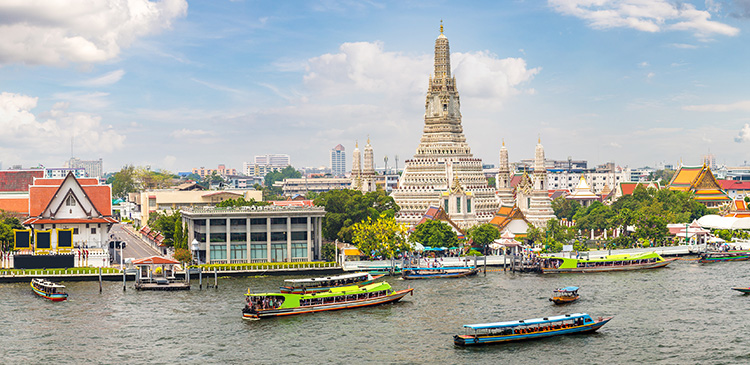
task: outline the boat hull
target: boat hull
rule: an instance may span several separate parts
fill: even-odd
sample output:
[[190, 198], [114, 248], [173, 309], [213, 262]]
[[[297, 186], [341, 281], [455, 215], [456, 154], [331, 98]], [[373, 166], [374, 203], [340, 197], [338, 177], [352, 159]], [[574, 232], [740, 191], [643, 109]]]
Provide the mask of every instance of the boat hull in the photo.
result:
[[506, 335], [480, 335], [476, 336], [470, 335], [458, 335], [454, 336], [454, 344], [458, 346], [470, 346], [494, 344], [519, 341], [531, 340], [564, 335], [595, 332], [596, 331], [610, 321], [614, 317], [608, 317], [590, 324], [567, 328], [530, 333]]
[[388, 296], [338, 303], [323, 304], [319, 305], [291, 308], [275, 309], [265, 310], [254, 312], [243, 312], [243, 319], [258, 319], [285, 316], [319, 312], [359, 308], [379, 305], [396, 302], [400, 300], [405, 296], [413, 292], [413, 288], [397, 291]]
[[542, 268], [542, 273], [546, 274], [569, 273], [609, 272], [614, 271], [625, 271], [660, 268], [664, 267], [677, 260], [677, 258], [673, 258], [671, 259], [666, 259], [659, 262], [644, 264], [637, 264], [617, 266], [588, 267], [570, 268]]
[[558, 297], [550, 298], [549, 300], [553, 302], [555, 304], [564, 304], [571, 303], [579, 299], [579, 295], [574, 297]]
[[402, 278], [406, 280], [424, 279], [441, 278], [457, 278], [471, 276], [476, 275], [480, 269], [476, 268], [468, 270], [464, 271], [452, 272], [441, 273], [439, 272], [423, 274], [415, 273], [409, 270], [403, 271], [402, 274]]
[[746, 294], [750, 293], [750, 288], [734, 287], [730, 288], [732, 289]]
[[730, 257], [725, 257], [709, 258], [711, 257], [702, 258], [698, 261], [701, 263], [713, 263], [717, 262], [736, 261], [745, 261], [750, 260], [750, 255], [744, 255], [740, 256]]
[[68, 297], [68, 293], [61, 293], [47, 294], [33, 286], [33, 283], [31, 286], [35, 294], [39, 296], [49, 300], [55, 302], [65, 301]]

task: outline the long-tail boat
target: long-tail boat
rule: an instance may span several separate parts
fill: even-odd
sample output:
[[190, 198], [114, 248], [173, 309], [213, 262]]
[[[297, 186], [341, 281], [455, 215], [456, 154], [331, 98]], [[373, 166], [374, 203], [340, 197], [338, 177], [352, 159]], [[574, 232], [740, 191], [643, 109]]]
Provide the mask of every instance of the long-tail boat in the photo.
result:
[[328, 291], [332, 288], [345, 286], [360, 285], [364, 285], [371, 284], [385, 275], [372, 275], [366, 272], [358, 272], [335, 276], [318, 278], [290, 279], [284, 280], [285, 285], [279, 288], [281, 293], [287, 293], [300, 294], [322, 292]]
[[700, 255], [699, 263], [710, 263], [728, 261], [746, 261], [750, 259], [750, 252], [746, 251], [731, 251], [727, 252], [705, 252]]
[[742, 292], [742, 293], [746, 294], [750, 293], [750, 287], [732, 287], [731, 289]]
[[380, 282], [362, 286], [353, 286], [333, 288], [326, 292], [306, 294], [267, 293], [255, 294], [248, 292], [246, 296], [246, 305], [242, 312], [244, 319], [257, 319], [327, 311], [358, 308], [396, 302], [403, 298], [407, 294], [413, 293], [413, 288], [395, 291], [387, 282]]
[[456, 267], [447, 267], [425, 268], [404, 268], [402, 271], [402, 278], [406, 280], [417, 279], [446, 278], [456, 278], [476, 275], [478, 273], [479, 269], [475, 267], [466, 267], [458, 266]]
[[65, 291], [65, 286], [51, 282], [45, 279], [39, 278], [33, 278], [30, 284], [32, 289], [34, 293], [46, 299], [57, 302], [58, 301], [63, 301], [67, 299], [69, 295]]
[[677, 259], [665, 259], [655, 252], [649, 252], [638, 254], [629, 254], [609, 255], [599, 259], [580, 259], [560, 257], [549, 257], [543, 260], [541, 270], [544, 274], [557, 273], [579, 273], [594, 272], [623, 271], [660, 268], [668, 265]]
[[573, 302], [579, 299], [578, 287], [571, 286], [569, 287], [565, 287], [554, 290], [553, 295], [549, 300], [557, 304], [564, 304]]
[[586, 313], [577, 313], [558, 316], [495, 323], [469, 324], [463, 326], [467, 333], [454, 336], [454, 344], [460, 346], [466, 346], [490, 344], [536, 339], [554, 336], [581, 333], [589, 333], [597, 330], [610, 321], [613, 317], [593, 319]]

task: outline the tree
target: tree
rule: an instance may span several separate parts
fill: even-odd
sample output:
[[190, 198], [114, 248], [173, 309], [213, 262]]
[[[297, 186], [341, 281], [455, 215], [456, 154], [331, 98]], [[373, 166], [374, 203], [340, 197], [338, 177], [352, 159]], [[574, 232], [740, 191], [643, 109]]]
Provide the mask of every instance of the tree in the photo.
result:
[[668, 184], [671, 180], [675, 172], [675, 170], [668, 169], [665, 169], [661, 170], [657, 170], [653, 172], [649, 175], [649, 180], [656, 181], [661, 181], [661, 184], [664, 185]]
[[[148, 225], [153, 229], [161, 233], [165, 237], [163, 243], [169, 247], [175, 247], [175, 234], [177, 230], [176, 225], [182, 226], [181, 213], [178, 209], [171, 214], [161, 213], [157, 212], [149, 217]], [[182, 235], [182, 237], [178, 237], [184, 242], [179, 242], [176, 244], [181, 245], [184, 243], [185, 247], [183, 248], [187, 248], [187, 244], [186, 235]], [[179, 231], [183, 231], [181, 227]]]
[[399, 209], [393, 198], [381, 190], [364, 194], [360, 190], [344, 189], [323, 192], [314, 201], [315, 205], [325, 207], [326, 214], [323, 220], [323, 234], [326, 239], [331, 240], [339, 239], [344, 242], [352, 242], [351, 226], [368, 218], [377, 219], [381, 213], [393, 218]]
[[2, 249], [2, 251], [8, 251], [12, 250], [14, 243], [15, 238], [13, 229], [24, 229], [19, 220], [8, 212], [0, 210], [0, 246]]
[[470, 228], [467, 233], [468, 237], [474, 242], [475, 246], [479, 246], [484, 247], [488, 245], [500, 237], [500, 231], [494, 226], [488, 223], [477, 225]]
[[184, 248], [176, 248], [175, 251], [174, 255], [174, 259], [183, 263], [186, 263], [191, 261], [192, 259], [192, 255], [191, 253], [188, 249]]
[[196, 182], [200, 182], [201, 180], [201, 176], [195, 173], [190, 173], [184, 178], [187, 180], [191, 180]]
[[568, 221], [572, 221], [574, 216], [581, 208], [580, 203], [576, 201], [571, 199], [567, 199], [563, 197], [557, 197], [552, 202], [552, 206], [554, 213], [558, 219], [567, 219]]
[[335, 262], [336, 260], [337, 249], [335, 244], [331, 243], [325, 243], [322, 247], [321, 254], [324, 260], [328, 261], [329, 262]]
[[416, 226], [415, 230], [409, 235], [409, 242], [415, 243], [417, 242], [430, 247], [452, 247], [456, 246], [458, 241], [456, 232], [448, 225], [438, 220], [430, 220]]
[[274, 183], [278, 181], [282, 181], [287, 178], [299, 178], [303, 175], [292, 166], [286, 166], [285, 168], [279, 171], [274, 171], [270, 172], [265, 175], [264, 182], [266, 187], [271, 187]]
[[127, 199], [129, 193], [137, 192], [140, 189], [136, 177], [136, 168], [132, 165], [127, 165], [120, 170], [119, 172], [115, 173], [112, 179], [112, 196], [116, 198]]
[[356, 245], [362, 253], [391, 258], [395, 257], [396, 253], [400, 251], [406, 251], [410, 249], [406, 239], [406, 227], [402, 224], [396, 223], [395, 218], [390, 217], [383, 213], [379, 215], [374, 221], [371, 217], [367, 217], [366, 221], [360, 222], [353, 225], [352, 230], [352, 243]]
[[151, 171], [149, 167], [140, 167], [136, 169], [136, 176], [140, 184], [143, 189], [159, 189], [166, 188], [172, 185], [172, 181], [176, 178], [173, 174], [165, 170], [159, 171]]
[[250, 200], [246, 200], [242, 197], [240, 197], [236, 199], [228, 199], [220, 202], [215, 206], [220, 207], [230, 207], [253, 206], [266, 206], [272, 204], [268, 202], [259, 202], [252, 198]]

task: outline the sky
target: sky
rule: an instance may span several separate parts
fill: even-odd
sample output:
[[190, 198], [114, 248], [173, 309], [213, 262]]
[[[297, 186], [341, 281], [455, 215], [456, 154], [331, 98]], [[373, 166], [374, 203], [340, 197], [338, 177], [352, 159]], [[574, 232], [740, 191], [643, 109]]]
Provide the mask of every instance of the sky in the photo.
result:
[[619, 166], [701, 165], [703, 154], [714, 154], [717, 163], [738, 166], [750, 162], [750, 0], [675, 1], [671, 0], [427, 1], [360, 1], [338, 0], [309, 1], [61, 0], [2, 0], [0, 6], [0, 162], [5, 169], [13, 165], [59, 167], [72, 156], [86, 160], [103, 158], [105, 171], [116, 171], [129, 164], [180, 173], [195, 167], [216, 168], [219, 163], [238, 170], [256, 155], [276, 153], [289, 154], [294, 167], [328, 166], [330, 150], [340, 143], [346, 148], [348, 167], [355, 143], [362, 147], [369, 137], [379, 168], [387, 155], [390, 168], [398, 155], [399, 167], [416, 152], [424, 123], [424, 105], [441, 19], [452, 50], [451, 62], [460, 97], [464, 132], [474, 155], [497, 166], [500, 146], [504, 141], [511, 161], [533, 158], [535, 145], [540, 138], [548, 159], [588, 159], [590, 167], [613, 160]]

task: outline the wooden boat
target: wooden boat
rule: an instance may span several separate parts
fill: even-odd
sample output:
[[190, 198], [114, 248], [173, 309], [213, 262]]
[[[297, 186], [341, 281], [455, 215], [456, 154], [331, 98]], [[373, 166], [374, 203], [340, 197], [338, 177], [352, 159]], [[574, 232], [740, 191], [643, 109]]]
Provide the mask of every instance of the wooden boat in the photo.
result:
[[290, 279], [284, 280], [285, 285], [279, 288], [281, 293], [287, 293], [300, 294], [322, 292], [328, 291], [332, 288], [345, 286], [358, 285], [364, 285], [371, 284], [385, 275], [372, 275], [366, 272], [359, 272], [357, 273], [352, 273], [336, 276], [320, 278]]
[[586, 313], [577, 313], [558, 316], [504, 322], [464, 325], [465, 334], [454, 336], [454, 344], [460, 346], [468, 346], [509, 342], [542, 338], [563, 335], [594, 332], [610, 321], [613, 317], [593, 319]]
[[746, 251], [731, 251], [727, 252], [705, 252], [700, 255], [699, 263], [710, 263], [728, 261], [745, 261], [750, 259], [750, 252]]
[[750, 293], [750, 287], [747, 288], [743, 287], [732, 287], [731, 289], [738, 291], [739, 291], [746, 294]]
[[446, 278], [456, 278], [476, 275], [478, 273], [479, 269], [475, 267], [463, 267], [460, 266], [456, 267], [421, 268], [404, 268], [402, 271], [402, 278], [406, 280], [417, 279]]
[[578, 292], [579, 288], [571, 286], [554, 290], [552, 298], [548, 299], [556, 304], [564, 304], [573, 302], [579, 299], [579, 295]]
[[246, 305], [243, 311], [243, 319], [257, 319], [336, 310], [350, 309], [377, 305], [399, 301], [407, 294], [414, 293], [412, 288], [396, 291], [386, 282], [381, 282], [360, 286], [336, 287], [326, 292], [307, 294], [296, 294], [274, 293], [253, 294], [249, 292], [246, 295]]
[[610, 255], [600, 259], [579, 259], [559, 257], [549, 257], [543, 261], [541, 270], [544, 274], [559, 273], [579, 273], [594, 272], [623, 271], [660, 268], [668, 265], [677, 259], [665, 259], [655, 252], [649, 252], [640, 254], [630, 254]]
[[65, 291], [65, 286], [51, 282], [45, 279], [39, 278], [33, 278], [30, 284], [34, 293], [42, 297], [55, 302], [59, 301], [63, 301], [67, 299], [69, 295]]

